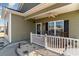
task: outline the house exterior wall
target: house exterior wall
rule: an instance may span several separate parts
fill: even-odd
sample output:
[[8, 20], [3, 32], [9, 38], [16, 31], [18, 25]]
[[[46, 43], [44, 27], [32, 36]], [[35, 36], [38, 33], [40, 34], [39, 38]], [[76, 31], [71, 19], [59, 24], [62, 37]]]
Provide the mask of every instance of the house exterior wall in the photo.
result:
[[24, 17], [19, 16], [12, 14], [11, 19], [11, 30], [12, 38], [12, 42], [14, 42], [22, 40], [29, 40], [30, 38], [30, 32], [33, 32], [35, 27], [34, 28], [35, 25], [33, 24], [36, 24], [27, 20], [24, 20]]
[[54, 18], [50, 17], [51, 18], [45, 18], [39, 19], [35, 22], [37, 23], [41, 23], [39, 22], [44, 23], [49, 21], [62, 20], [69, 20], [69, 37], [74, 38], [75, 38], [79, 39], [79, 11], [74, 11], [72, 12], [66, 13], [58, 15]]

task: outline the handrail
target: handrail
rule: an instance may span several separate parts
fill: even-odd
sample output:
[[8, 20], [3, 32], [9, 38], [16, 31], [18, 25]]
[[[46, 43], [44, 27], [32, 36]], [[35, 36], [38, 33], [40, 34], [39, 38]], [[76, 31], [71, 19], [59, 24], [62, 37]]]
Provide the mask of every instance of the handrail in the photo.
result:
[[[63, 38], [74, 40], [74, 39], [78, 41], [79, 41], [79, 39], [78, 39], [67, 37], [55, 36], [45, 34], [50, 37], [52, 37]], [[45, 35], [41, 34], [36, 34], [32, 33], [32, 35], [42, 36], [46, 36]]]

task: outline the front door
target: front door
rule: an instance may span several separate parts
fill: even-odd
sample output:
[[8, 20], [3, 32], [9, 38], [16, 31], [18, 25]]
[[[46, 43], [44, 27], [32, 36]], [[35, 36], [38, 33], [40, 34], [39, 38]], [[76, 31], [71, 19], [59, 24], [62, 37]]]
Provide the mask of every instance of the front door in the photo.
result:
[[36, 34], [42, 34], [42, 23], [36, 23]]

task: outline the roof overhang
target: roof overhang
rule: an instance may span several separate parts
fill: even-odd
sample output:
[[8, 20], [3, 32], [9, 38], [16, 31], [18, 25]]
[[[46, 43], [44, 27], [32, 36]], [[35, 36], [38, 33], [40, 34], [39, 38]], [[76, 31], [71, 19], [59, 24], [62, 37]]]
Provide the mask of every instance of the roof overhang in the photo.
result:
[[35, 18], [36, 19], [47, 17], [51, 14], [52, 17], [53, 15], [53, 17], [57, 15], [69, 12], [79, 10], [79, 3], [71, 3], [73, 4], [69, 4], [58, 8], [54, 9], [51, 10], [37, 15], [30, 17], [26, 17], [25, 19]]
[[51, 4], [47, 3], [42, 3], [40, 4], [39, 4], [31, 9], [25, 12], [26, 13], [21, 13], [16, 11], [10, 10], [11, 13], [22, 16], [26, 17], [27, 16], [37, 12], [50, 6], [56, 4], [54, 3], [49, 3]]
[[[56, 9], [49, 10], [49, 11], [38, 14], [28, 17], [30, 15], [38, 12], [49, 7], [53, 5], [54, 6], [56, 6], [54, 5], [58, 3], [56, 3], [43, 3], [39, 4], [31, 9], [25, 12], [26, 13], [22, 13], [15, 11], [11, 10], [9, 11], [13, 14], [19, 15], [25, 17], [25, 20], [33, 18], [36, 19], [34, 18], [38, 19], [41, 18], [48, 17], [51, 12], [52, 16], [54, 16], [65, 13], [73, 11], [79, 10], [79, 3], [72, 3], [65, 5], [64, 5], [60, 7], [54, 8]], [[61, 4], [62, 4], [62, 3], [61, 2]]]

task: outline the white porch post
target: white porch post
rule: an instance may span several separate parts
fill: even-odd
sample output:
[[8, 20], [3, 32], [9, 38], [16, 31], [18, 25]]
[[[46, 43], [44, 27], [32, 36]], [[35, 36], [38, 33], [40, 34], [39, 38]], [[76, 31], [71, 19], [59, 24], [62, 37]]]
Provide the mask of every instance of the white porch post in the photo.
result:
[[9, 35], [8, 33], [9, 39], [10, 44], [11, 42], [11, 37], [12, 39], [11, 32], [11, 12], [9, 15], [9, 19], [8, 23], [9, 21], [8, 27], [9, 25], [8, 30], [8, 31]]
[[32, 32], [30, 32], [30, 43], [32, 43]]
[[45, 48], [47, 48], [47, 34], [45, 34]]

